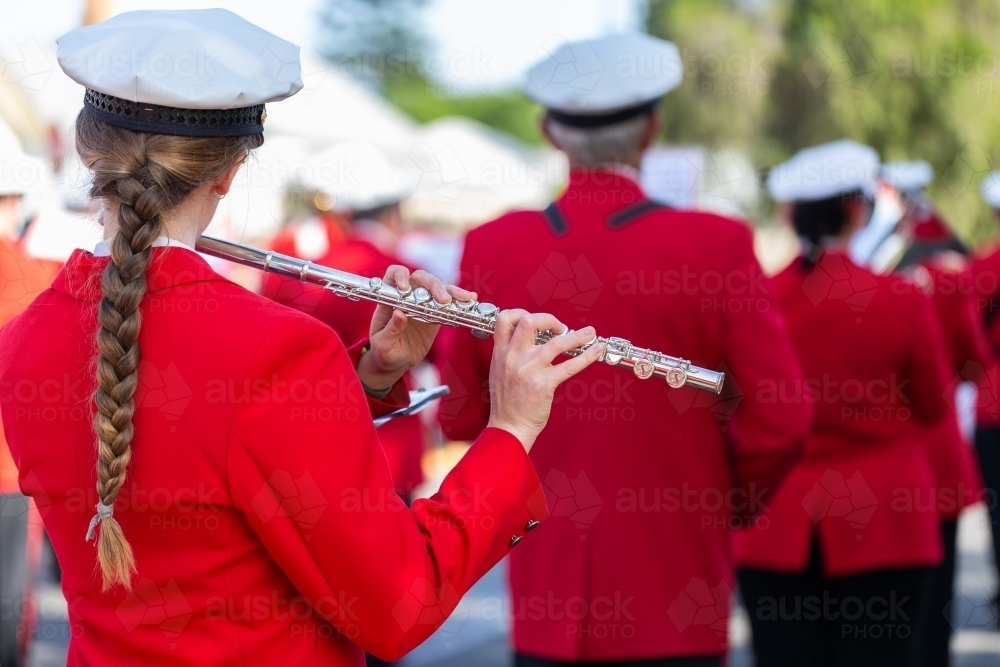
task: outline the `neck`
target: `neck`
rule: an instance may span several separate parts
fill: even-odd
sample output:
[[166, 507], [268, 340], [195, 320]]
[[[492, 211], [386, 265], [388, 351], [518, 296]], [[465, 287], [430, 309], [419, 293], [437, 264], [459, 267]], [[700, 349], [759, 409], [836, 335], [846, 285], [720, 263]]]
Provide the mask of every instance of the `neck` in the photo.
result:
[[[204, 191], [196, 190], [190, 194], [177, 206], [161, 213], [161, 235], [192, 247], [196, 245], [198, 239], [208, 226], [214, 215], [220, 199]], [[111, 240], [118, 230], [118, 208], [109, 204], [102, 208], [99, 219], [104, 228], [104, 240]]]

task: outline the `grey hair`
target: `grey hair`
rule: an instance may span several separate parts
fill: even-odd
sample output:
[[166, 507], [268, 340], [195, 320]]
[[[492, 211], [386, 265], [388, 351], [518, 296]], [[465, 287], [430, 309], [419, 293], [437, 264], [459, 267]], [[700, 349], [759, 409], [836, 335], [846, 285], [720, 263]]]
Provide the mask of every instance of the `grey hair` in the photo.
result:
[[636, 163], [641, 155], [644, 136], [652, 119], [651, 114], [642, 114], [616, 124], [589, 128], [584, 128], [568, 126], [548, 116], [545, 121], [549, 134], [556, 147], [566, 154], [571, 164], [579, 164], [590, 167], [606, 163]]

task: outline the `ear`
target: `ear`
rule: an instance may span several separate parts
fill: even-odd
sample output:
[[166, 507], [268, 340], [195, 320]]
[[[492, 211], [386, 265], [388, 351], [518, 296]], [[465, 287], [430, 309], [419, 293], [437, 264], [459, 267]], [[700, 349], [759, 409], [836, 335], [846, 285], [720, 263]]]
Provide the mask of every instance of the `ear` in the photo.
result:
[[245, 152], [242, 157], [234, 163], [231, 168], [219, 176], [213, 181], [211, 191], [220, 197], [226, 195], [230, 190], [236, 175], [242, 166], [247, 154]]
[[662, 120], [659, 113], [654, 109], [648, 113], [649, 121], [642, 139], [640, 152], [643, 152], [656, 141], [662, 127]]
[[549, 117], [547, 113], [543, 115], [540, 121], [540, 128], [543, 134], [549, 143], [556, 148], [561, 149], [553, 138], [551, 133], [549, 129], [549, 123], [548, 125]]

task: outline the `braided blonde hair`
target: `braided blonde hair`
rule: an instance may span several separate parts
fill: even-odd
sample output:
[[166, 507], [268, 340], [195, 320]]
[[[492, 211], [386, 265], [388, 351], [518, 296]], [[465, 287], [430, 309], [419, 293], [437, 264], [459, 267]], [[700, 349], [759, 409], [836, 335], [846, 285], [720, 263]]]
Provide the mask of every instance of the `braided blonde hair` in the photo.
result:
[[162, 214], [181, 203], [193, 190], [224, 174], [264, 141], [262, 134], [223, 138], [198, 138], [142, 133], [106, 124], [82, 110], [76, 122], [76, 146], [82, 162], [93, 174], [91, 196], [117, 208], [118, 229], [110, 243], [111, 260], [103, 272], [101, 283], [103, 297], [98, 308], [96, 413], [94, 423], [97, 440], [97, 489], [99, 504], [98, 558], [105, 592], [119, 583], [129, 591], [136, 568], [134, 553], [110, 510], [125, 482], [135, 434], [133, 422], [140, 355], [138, 340], [142, 322], [140, 305], [146, 293], [146, 272], [150, 264], [152, 243], [162, 232]]

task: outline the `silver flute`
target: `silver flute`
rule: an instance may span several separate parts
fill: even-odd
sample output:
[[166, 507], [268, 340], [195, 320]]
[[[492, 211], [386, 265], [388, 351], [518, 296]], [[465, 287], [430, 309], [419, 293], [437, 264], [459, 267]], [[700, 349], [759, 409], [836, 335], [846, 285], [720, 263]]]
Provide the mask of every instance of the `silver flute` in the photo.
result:
[[[439, 304], [424, 287], [402, 290], [386, 284], [378, 277], [366, 278], [277, 253], [207, 236], [201, 236], [196, 245], [197, 251], [239, 264], [317, 284], [337, 295], [353, 300], [367, 300], [401, 310], [409, 317], [418, 321], [467, 328], [480, 339], [493, 334], [499, 309], [491, 303], [453, 300], [447, 304]], [[723, 373], [695, 366], [689, 361], [653, 350], [637, 347], [626, 339], [596, 337], [584, 345], [566, 352], [570, 356], [577, 356], [594, 344], [602, 344], [606, 346], [601, 358], [604, 363], [630, 368], [639, 379], [662, 377], [671, 388], [679, 388], [687, 385], [719, 394], [725, 381]], [[537, 333], [536, 344], [542, 344], [556, 336], [567, 334], [569, 330], [561, 333], [546, 331]]]

